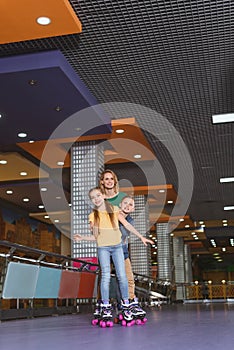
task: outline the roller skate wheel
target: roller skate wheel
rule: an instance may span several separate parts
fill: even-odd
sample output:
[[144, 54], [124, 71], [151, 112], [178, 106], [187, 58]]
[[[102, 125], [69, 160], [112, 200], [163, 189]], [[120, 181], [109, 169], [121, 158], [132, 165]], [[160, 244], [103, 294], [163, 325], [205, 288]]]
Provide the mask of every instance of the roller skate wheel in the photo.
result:
[[126, 326], [127, 323], [126, 320], [122, 320], [122, 323], [121, 321], [122, 326]]
[[113, 327], [113, 322], [111, 321], [107, 321], [106, 324], [107, 327]]
[[105, 321], [101, 321], [100, 324], [100, 325], [102, 328], [106, 328], [106, 322]]
[[123, 319], [123, 315], [121, 314], [119, 314], [119, 320], [122, 321]]
[[139, 319], [136, 320], [136, 325], [141, 325], [142, 323], [143, 322]]
[[132, 321], [127, 323], [127, 327], [131, 327], [132, 325]]
[[147, 322], [147, 318], [143, 318], [143, 322], [146, 323]]
[[134, 320], [132, 320], [131, 323], [131, 325], [135, 325], [136, 321]]
[[98, 323], [98, 319], [93, 319], [91, 322], [93, 326], [97, 325]]

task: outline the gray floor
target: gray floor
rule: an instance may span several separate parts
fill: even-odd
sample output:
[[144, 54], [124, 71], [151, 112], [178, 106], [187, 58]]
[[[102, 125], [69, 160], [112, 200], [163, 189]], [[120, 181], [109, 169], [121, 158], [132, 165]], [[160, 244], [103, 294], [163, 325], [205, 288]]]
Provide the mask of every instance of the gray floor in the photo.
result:
[[4, 321], [0, 323], [0, 350], [41, 350], [54, 349], [58, 350], [73, 349], [92, 350], [100, 349], [123, 350], [127, 349], [136, 350], [144, 349], [175, 350], [217, 350], [230, 350], [234, 348], [234, 303], [208, 303], [206, 304], [185, 304], [163, 305], [161, 309], [156, 308], [152, 309], [146, 309], [148, 321], [145, 325], [128, 327], [116, 325], [112, 328], [103, 329], [97, 326], [91, 326], [91, 314], [83, 314], [47, 317], [43, 317], [31, 319]]

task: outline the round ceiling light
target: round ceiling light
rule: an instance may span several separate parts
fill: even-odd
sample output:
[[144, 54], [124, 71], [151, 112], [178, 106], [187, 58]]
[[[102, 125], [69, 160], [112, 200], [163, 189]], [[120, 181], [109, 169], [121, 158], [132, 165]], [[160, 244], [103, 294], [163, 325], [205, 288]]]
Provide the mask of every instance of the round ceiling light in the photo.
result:
[[50, 18], [45, 16], [41, 16], [40, 18], [39, 16], [36, 20], [37, 23], [41, 25], [49, 25], [51, 23], [51, 19]]

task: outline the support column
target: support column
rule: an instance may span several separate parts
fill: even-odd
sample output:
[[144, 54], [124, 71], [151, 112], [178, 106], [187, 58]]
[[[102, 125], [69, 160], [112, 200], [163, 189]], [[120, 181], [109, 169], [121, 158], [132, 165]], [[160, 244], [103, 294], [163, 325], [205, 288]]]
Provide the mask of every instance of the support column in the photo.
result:
[[187, 244], [185, 244], [184, 247], [185, 265], [185, 282], [187, 283], [191, 283], [193, 281], [192, 266], [191, 253], [190, 246]]
[[176, 290], [176, 299], [179, 300], [183, 300], [185, 299], [184, 290], [184, 285], [181, 285], [185, 283], [185, 265], [184, 246], [184, 242], [183, 237], [174, 237], [173, 240], [173, 252], [175, 271], [175, 283], [178, 284]]
[[[145, 246], [139, 238], [136, 235], [132, 234], [130, 236], [130, 253], [133, 272], [147, 276], [151, 276], [150, 260], [151, 258], [151, 250], [150, 246]], [[145, 236], [146, 236], [149, 228], [149, 211], [148, 204], [144, 195], [134, 196], [135, 204], [135, 211], [131, 215], [134, 220], [134, 226], [138, 232]]]
[[169, 232], [168, 231], [168, 224], [166, 223], [158, 223], [156, 225], [158, 254], [158, 279], [162, 281], [167, 281], [172, 282], [172, 256], [171, 241], [171, 237]]
[[[97, 185], [100, 174], [104, 169], [104, 151], [102, 145], [94, 141], [88, 141], [84, 142], [80, 142], [74, 143], [71, 149], [71, 201], [72, 205], [71, 216], [71, 238], [72, 238], [75, 233], [84, 234], [91, 234], [89, 229], [88, 216], [91, 211], [91, 204], [88, 197], [89, 190]], [[79, 242], [75, 242], [71, 239], [72, 249], [72, 256], [76, 258], [91, 258], [91, 260], [95, 260], [97, 256], [96, 242], [85, 241]]]

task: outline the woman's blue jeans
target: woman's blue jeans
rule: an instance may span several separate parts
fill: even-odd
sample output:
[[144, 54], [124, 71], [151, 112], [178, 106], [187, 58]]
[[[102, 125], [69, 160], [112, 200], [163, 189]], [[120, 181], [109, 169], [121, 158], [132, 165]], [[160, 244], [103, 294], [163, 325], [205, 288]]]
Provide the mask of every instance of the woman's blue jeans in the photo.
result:
[[111, 268], [111, 256], [115, 267], [116, 274], [118, 281], [121, 294], [123, 300], [128, 300], [128, 283], [126, 275], [125, 268], [124, 258], [122, 244], [118, 244], [120, 245], [100, 247], [97, 248], [99, 262], [101, 269], [101, 281], [100, 285], [102, 300], [105, 302], [109, 302], [109, 290], [110, 286]]

